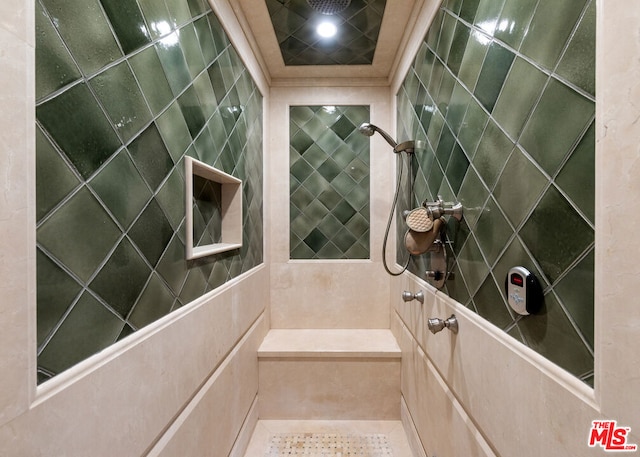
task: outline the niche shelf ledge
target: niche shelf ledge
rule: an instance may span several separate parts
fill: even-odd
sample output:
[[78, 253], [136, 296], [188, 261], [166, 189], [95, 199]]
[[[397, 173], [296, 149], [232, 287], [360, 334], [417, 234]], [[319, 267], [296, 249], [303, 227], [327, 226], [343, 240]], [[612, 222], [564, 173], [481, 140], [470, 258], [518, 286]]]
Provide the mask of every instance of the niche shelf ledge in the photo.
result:
[[[242, 247], [242, 181], [237, 178], [188, 156], [185, 159], [185, 210], [186, 220], [185, 224], [186, 238], [186, 259], [190, 260], [237, 249]], [[216, 243], [194, 246], [194, 176], [205, 179], [220, 189], [219, 213], [220, 221], [220, 236]]]

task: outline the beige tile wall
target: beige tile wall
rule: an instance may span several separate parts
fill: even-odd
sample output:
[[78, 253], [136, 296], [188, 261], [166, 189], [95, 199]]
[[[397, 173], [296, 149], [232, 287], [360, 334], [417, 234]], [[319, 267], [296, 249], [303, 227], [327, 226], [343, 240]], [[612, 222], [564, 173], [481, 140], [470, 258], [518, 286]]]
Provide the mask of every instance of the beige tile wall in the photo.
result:
[[[388, 173], [393, 167], [395, 157], [388, 145], [378, 134], [371, 139], [371, 207], [371, 261], [289, 261], [289, 105], [370, 105], [371, 122], [390, 132], [395, 122], [388, 87], [291, 87], [271, 88], [269, 112], [271, 135], [269, 150], [270, 161], [269, 172], [271, 209], [267, 217], [271, 251], [271, 316], [272, 328], [389, 328], [389, 282], [381, 263], [381, 250], [384, 227], [393, 195], [393, 177]], [[393, 247], [393, 235], [388, 242]]]

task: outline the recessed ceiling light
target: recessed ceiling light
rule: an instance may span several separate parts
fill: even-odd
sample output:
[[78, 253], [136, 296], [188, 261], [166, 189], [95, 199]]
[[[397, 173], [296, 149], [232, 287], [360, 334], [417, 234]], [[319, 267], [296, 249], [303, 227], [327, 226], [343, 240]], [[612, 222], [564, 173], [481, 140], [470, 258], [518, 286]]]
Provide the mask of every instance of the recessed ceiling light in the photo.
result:
[[337, 31], [337, 30], [336, 26], [332, 23], [327, 21], [323, 21], [325, 22], [322, 22], [318, 25], [316, 30], [319, 35], [324, 38], [330, 38], [336, 35]]

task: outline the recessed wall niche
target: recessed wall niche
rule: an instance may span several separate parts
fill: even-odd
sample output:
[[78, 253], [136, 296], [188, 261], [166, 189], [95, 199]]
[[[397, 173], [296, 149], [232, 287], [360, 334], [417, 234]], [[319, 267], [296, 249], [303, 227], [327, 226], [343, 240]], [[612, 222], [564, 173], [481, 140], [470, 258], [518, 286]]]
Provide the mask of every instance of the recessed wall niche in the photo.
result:
[[242, 181], [209, 165], [187, 156], [185, 160], [185, 178], [186, 186], [185, 191], [186, 227], [186, 258], [189, 260], [232, 250], [242, 247]]

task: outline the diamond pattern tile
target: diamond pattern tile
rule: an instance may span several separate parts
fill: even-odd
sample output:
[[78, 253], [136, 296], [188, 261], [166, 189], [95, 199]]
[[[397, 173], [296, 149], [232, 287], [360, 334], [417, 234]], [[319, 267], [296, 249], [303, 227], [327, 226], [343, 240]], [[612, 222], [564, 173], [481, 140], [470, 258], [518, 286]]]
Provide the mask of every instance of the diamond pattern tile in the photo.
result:
[[334, 106], [295, 106], [290, 108], [290, 179], [291, 189], [290, 196], [291, 208], [290, 213], [291, 233], [290, 254], [292, 259], [340, 259], [369, 258], [369, 139], [357, 132], [357, 126], [369, 120], [369, 106], [348, 107]]
[[[402, 201], [399, 211], [439, 194], [458, 199], [464, 206], [464, 220], [459, 224], [448, 224], [447, 233], [453, 242], [451, 268], [456, 278], [447, 282], [446, 293], [587, 383], [593, 383], [593, 334], [594, 148], [593, 118], [595, 103], [593, 95], [594, 1], [569, 0], [560, 7], [551, 0], [468, 0], [445, 3], [436, 16], [398, 95], [398, 133], [411, 138], [425, 139], [427, 145], [414, 156], [414, 201]], [[537, 275], [544, 287], [546, 305], [540, 314], [517, 319], [507, 306], [502, 284], [509, 269], [520, 264]], [[421, 277], [429, 261], [421, 256], [410, 261], [410, 271]], [[404, 246], [399, 242], [397, 262], [404, 262]]]
[[[36, 63], [38, 84], [37, 121], [37, 183], [38, 378], [41, 382], [263, 262], [262, 96], [205, 1], [173, 2], [95, 0], [62, 2], [48, 1], [37, 2], [39, 38]], [[188, 154], [243, 180], [243, 249], [230, 255], [210, 257], [205, 263], [185, 261], [184, 232], [185, 203], [183, 157]], [[201, 240], [216, 239], [221, 231], [216, 188], [203, 188], [196, 202]], [[339, 134], [347, 132], [342, 124], [337, 127]]]

